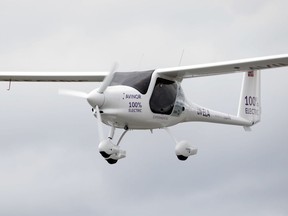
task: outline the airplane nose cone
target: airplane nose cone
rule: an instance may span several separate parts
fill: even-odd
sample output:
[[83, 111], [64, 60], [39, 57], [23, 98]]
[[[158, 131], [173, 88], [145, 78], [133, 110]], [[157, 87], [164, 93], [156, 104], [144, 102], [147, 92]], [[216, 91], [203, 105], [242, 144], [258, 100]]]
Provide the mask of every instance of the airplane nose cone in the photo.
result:
[[96, 90], [98, 89], [96, 89], [92, 91], [88, 94], [87, 99], [88, 102], [93, 108], [97, 106], [100, 107], [104, 104], [104, 94], [102, 93], [100, 93]]

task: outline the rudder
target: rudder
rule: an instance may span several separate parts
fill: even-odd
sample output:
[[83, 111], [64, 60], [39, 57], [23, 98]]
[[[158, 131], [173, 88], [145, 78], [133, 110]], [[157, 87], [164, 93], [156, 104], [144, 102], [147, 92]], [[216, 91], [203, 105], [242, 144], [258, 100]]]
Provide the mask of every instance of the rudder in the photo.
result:
[[260, 86], [260, 71], [247, 71], [249, 72], [244, 72], [241, 91], [239, 104], [238, 111], [238, 117], [241, 117], [249, 121], [253, 124], [254, 124], [258, 123], [261, 119], [261, 100], [260, 95], [261, 97]]

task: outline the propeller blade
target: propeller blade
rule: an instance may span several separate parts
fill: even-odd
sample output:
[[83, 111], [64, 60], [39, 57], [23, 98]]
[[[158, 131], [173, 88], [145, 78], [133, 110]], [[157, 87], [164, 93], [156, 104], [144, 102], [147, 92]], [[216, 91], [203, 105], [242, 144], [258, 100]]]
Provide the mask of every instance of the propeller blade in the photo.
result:
[[99, 108], [97, 105], [95, 109], [97, 116], [98, 128], [98, 132], [100, 141], [101, 143], [104, 139], [104, 133], [102, 124], [102, 120], [101, 115], [99, 109]]
[[79, 91], [64, 89], [59, 89], [58, 92], [59, 95], [71, 96], [76, 97], [84, 98], [86, 99], [88, 95], [87, 93]]
[[99, 91], [97, 92], [102, 94], [111, 83], [112, 80], [114, 76], [114, 74], [118, 67], [118, 63], [116, 61], [113, 66], [110, 71], [110, 72], [105, 78], [98, 90]]

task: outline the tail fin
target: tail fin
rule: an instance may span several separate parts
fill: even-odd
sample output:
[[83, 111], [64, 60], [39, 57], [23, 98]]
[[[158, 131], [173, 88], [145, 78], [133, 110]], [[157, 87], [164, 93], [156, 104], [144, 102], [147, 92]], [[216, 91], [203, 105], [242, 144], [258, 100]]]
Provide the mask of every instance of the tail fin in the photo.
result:
[[238, 111], [238, 117], [241, 117], [249, 121], [253, 124], [254, 124], [260, 121], [261, 117], [261, 113], [260, 86], [260, 71], [249, 71], [244, 73], [243, 78], [239, 104]]

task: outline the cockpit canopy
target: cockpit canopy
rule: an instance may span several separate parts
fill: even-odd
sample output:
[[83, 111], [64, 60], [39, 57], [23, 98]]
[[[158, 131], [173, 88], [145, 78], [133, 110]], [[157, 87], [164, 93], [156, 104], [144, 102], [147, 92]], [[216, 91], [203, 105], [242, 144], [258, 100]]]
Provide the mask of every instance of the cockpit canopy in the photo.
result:
[[121, 85], [129, 86], [136, 89], [137, 90], [142, 94], [146, 94], [148, 90], [149, 85], [151, 80], [152, 72], [153, 74], [154, 70], [149, 70], [149, 71], [129, 72], [115, 72], [113, 79], [110, 85], [110, 86]]
[[[184, 96], [180, 85], [175, 81], [169, 80], [159, 77], [157, 77], [155, 85], [149, 101], [150, 108], [153, 113], [167, 115], [179, 116], [184, 110], [184, 106], [183, 102], [184, 100]], [[148, 90], [154, 70], [148, 70], [150, 71], [126, 72], [115, 72], [114, 76], [110, 85], [111, 86], [122, 85], [131, 87], [137, 90], [142, 94], [146, 94]]]

